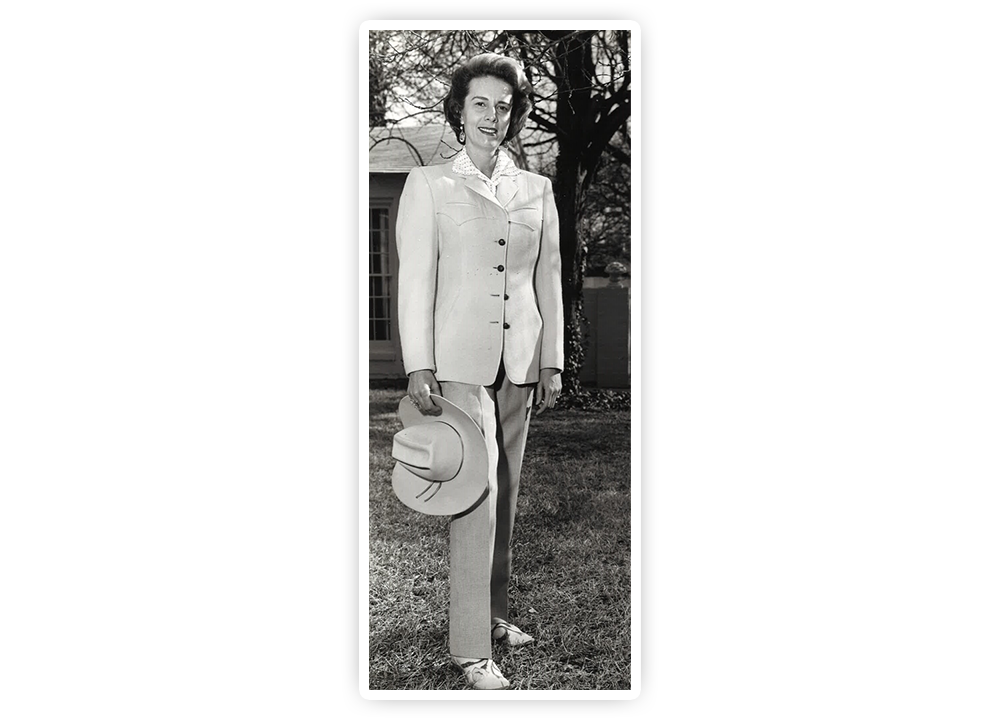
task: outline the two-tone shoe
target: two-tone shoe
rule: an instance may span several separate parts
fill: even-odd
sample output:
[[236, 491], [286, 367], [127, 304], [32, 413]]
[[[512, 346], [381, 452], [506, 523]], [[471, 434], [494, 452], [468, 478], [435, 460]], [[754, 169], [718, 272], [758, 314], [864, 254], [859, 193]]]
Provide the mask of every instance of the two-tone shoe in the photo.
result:
[[500, 618], [493, 618], [491, 629], [491, 636], [493, 640], [502, 642], [511, 647], [515, 647], [528, 644], [534, 641], [533, 637], [510, 623]]
[[509, 681], [505, 678], [491, 658], [480, 659], [451, 656], [452, 662], [462, 670], [467, 683], [472, 689], [481, 690], [493, 690], [504, 689], [510, 686]]

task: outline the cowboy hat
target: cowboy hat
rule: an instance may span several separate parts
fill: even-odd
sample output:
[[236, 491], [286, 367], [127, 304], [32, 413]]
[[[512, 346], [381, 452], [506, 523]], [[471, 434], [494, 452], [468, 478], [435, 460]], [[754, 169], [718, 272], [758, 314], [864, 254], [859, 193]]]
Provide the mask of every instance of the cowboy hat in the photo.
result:
[[392, 474], [393, 489], [400, 501], [409, 508], [431, 515], [455, 515], [468, 510], [484, 495], [488, 487], [487, 473], [488, 463], [486, 442], [481, 430], [470, 416], [454, 404], [437, 395], [430, 395], [434, 403], [443, 410], [438, 416], [424, 415], [405, 396], [397, 409], [404, 428], [393, 437], [392, 457], [397, 461]]

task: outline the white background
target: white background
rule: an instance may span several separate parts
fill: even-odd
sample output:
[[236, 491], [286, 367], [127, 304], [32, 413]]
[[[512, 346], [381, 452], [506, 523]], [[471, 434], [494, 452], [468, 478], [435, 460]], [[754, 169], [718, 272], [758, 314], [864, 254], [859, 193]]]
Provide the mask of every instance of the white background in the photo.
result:
[[[358, 697], [358, 350], [352, 342], [357, 312], [357, 28], [362, 20], [413, 17], [410, 5], [382, 3], [368, 16], [347, 16], [352, 4], [203, 2], [5, 4], [0, 17], [0, 716], [319, 718], [341, 713], [435, 712], [434, 704], [365, 703]], [[1000, 128], [998, 17], [987, 2], [867, 2], [680, 3], [614, 5], [615, 16], [640, 22], [642, 37], [643, 694], [630, 704], [517, 705], [517, 712], [664, 712], [672, 718], [997, 717], [1000, 626], [997, 570], [1000, 397], [998, 324]], [[608, 18], [607, 4], [580, 2], [574, 18]], [[428, 17], [467, 17], [470, 7], [456, 4]], [[507, 3], [511, 16], [532, 17], [532, 3]], [[507, 704], [479, 704], [477, 712], [510, 712]]]

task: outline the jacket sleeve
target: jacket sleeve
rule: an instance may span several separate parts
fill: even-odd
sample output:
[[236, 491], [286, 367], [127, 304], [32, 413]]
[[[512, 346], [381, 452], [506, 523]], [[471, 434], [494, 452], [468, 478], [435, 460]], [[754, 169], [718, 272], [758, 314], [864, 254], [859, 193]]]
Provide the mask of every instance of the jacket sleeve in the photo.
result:
[[563, 341], [564, 329], [559, 232], [559, 221], [551, 182], [547, 177], [544, 181], [542, 231], [539, 257], [535, 271], [535, 290], [542, 321], [540, 368], [554, 368], [562, 371], [564, 367], [564, 356]]
[[398, 321], [404, 368], [407, 374], [423, 369], [437, 370], [434, 360], [434, 313], [438, 251], [434, 204], [429, 184], [421, 167], [411, 170], [405, 182], [400, 201], [396, 229], [396, 239], [399, 262], [398, 295]]

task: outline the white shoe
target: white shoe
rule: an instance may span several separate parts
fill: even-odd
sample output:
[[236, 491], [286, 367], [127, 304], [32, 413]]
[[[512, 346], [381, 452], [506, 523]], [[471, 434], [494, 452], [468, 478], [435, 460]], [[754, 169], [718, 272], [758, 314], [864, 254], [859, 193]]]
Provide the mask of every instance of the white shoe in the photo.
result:
[[533, 642], [534, 638], [513, 625], [502, 619], [498, 618], [493, 618], [492, 623], [492, 631], [491, 635], [494, 640], [502, 640], [509, 646], [514, 647], [527, 644]]
[[502, 674], [491, 658], [480, 659], [451, 656], [452, 662], [463, 670], [467, 684], [473, 689], [480, 690], [494, 690], [508, 688], [510, 683]]

